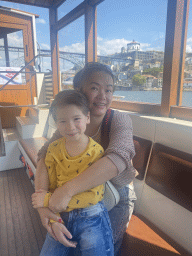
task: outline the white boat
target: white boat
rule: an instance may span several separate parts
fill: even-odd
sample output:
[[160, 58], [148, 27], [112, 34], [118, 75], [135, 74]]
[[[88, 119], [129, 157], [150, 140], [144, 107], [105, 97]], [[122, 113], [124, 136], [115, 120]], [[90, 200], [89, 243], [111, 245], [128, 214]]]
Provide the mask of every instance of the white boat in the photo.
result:
[[126, 96], [114, 95], [113, 96], [113, 100], [123, 100], [125, 97]]

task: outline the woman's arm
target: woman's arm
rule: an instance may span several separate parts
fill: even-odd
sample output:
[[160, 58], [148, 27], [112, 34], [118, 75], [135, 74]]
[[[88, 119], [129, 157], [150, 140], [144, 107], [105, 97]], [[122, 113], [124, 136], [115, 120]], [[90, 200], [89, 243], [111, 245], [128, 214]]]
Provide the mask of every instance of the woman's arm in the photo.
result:
[[117, 167], [118, 169], [118, 173], [124, 172], [123, 171], [127, 168], [129, 169], [130, 165], [132, 165], [131, 159], [132, 160], [135, 154], [135, 149], [133, 141], [133, 134], [132, 121], [128, 113], [127, 112], [123, 112], [115, 111], [111, 126], [110, 134], [110, 138], [109, 145], [105, 152], [105, 153]]

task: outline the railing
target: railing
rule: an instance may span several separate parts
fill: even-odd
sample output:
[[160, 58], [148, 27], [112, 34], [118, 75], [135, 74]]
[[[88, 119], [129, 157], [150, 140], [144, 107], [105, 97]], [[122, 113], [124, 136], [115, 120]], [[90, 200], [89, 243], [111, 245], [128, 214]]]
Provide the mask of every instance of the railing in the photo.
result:
[[0, 119], [0, 157], [7, 155], [6, 154], [5, 149], [5, 145], [3, 135], [2, 125], [1, 122], [1, 117]]

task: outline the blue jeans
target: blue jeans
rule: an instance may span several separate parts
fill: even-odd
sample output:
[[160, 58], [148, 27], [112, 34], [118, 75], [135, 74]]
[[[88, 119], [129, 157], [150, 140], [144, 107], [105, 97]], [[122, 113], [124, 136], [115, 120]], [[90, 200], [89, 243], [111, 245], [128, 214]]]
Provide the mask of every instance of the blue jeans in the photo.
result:
[[113, 229], [114, 249], [114, 255], [117, 256], [123, 239], [124, 234], [126, 231], [127, 227], [132, 215], [134, 207], [134, 201], [137, 199], [134, 190], [134, 188], [130, 188], [125, 186], [125, 187], [118, 189], [117, 189], [119, 193], [120, 197], [120, 201], [119, 202], [112, 210], [108, 212], [111, 221], [112, 231]]
[[112, 231], [109, 217], [107, 211], [102, 202], [97, 203], [99, 204], [87, 208], [81, 209], [77, 209], [70, 212], [69, 211], [69, 215], [66, 227], [71, 233], [73, 237], [72, 241], [77, 241], [77, 248], [69, 248], [57, 241], [48, 234], [47, 233], [46, 239], [41, 252], [40, 256], [69, 256], [78, 254], [84, 256], [114, 256], [114, 247], [113, 242]]

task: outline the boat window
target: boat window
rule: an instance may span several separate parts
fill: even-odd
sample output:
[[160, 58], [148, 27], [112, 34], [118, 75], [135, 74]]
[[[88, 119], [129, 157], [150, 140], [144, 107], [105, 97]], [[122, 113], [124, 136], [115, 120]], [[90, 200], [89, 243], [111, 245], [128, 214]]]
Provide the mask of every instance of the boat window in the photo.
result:
[[[13, 29], [11, 29], [7, 28], [3, 40], [2, 38], [0, 42], [1, 48], [1, 60], [0, 58], [1, 66], [0, 64], [1, 77], [0, 84], [4, 84], [13, 76], [15, 71], [19, 71], [25, 64], [24, 56], [23, 35], [22, 30], [13, 31]], [[10, 84], [25, 84], [26, 82], [24, 70], [23, 73], [18, 75]], [[3, 73], [6, 72], [8, 73]], [[14, 73], [9, 73], [12, 72]]]
[[106, 0], [97, 6], [97, 22], [98, 44], [97, 42], [98, 61], [99, 61], [111, 66], [116, 77], [115, 95], [115, 99], [126, 101], [156, 103], [160, 104], [161, 100], [163, 75], [164, 51], [165, 41], [167, 6], [167, 1], [155, 1], [151, 0], [147, 1], [143, 0], [139, 1], [122, 1]]
[[[12, 48], [10, 49], [9, 50], [9, 54], [10, 66], [15, 67], [20, 67], [25, 64], [24, 59], [24, 54], [23, 39], [23, 35], [22, 30], [16, 32], [10, 33], [7, 36], [8, 42], [8, 46]], [[15, 47], [19, 47], [19, 49], [15, 49]]]
[[162, 194], [189, 210], [192, 211], [192, 195], [191, 191], [192, 169], [192, 155], [187, 153], [176, 150], [157, 143], [153, 147], [152, 154], [150, 160], [146, 177], [146, 184], [150, 186]]
[[5, 57], [4, 43], [4, 39], [2, 38], [0, 38], [0, 50], [1, 48], [0, 55], [0, 67], [5, 67], [6, 66]]
[[[84, 16], [83, 16], [61, 29], [58, 33], [59, 41], [60, 61], [61, 81], [61, 85], [62, 89], [72, 88], [73, 80], [74, 75], [84, 66], [85, 62], [85, 43]], [[73, 37], [70, 35], [73, 34]]]

